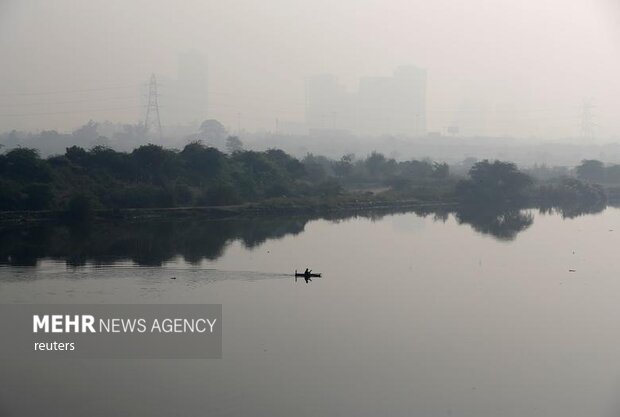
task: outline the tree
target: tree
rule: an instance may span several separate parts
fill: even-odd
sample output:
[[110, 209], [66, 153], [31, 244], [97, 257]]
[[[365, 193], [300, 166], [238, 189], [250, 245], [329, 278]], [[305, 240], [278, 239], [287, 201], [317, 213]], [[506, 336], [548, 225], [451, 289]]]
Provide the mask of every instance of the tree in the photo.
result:
[[457, 184], [456, 191], [457, 196], [464, 202], [489, 204], [498, 203], [515, 202], [523, 198], [525, 189], [532, 184], [532, 179], [527, 175], [519, 171], [515, 164], [498, 161], [491, 163], [487, 160], [475, 164], [469, 171], [470, 179], [461, 181]]
[[144, 143], [147, 139], [147, 135], [145, 126], [141, 123], [134, 125], [128, 124], [124, 124], [121, 131], [113, 132], [112, 138], [115, 142], [125, 144], [123, 145], [130, 148], [136, 146], [141, 143]]
[[242, 141], [236, 136], [229, 136], [226, 140], [226, 148], [228, 152], [228, 153], [233, 154], [231, 153], [242, 151], [244, 146]]
[[201, 141], [195, 141], [186, 145], [180, 153], [181, 158], [184, 164], [188, 176], [194, 184], [200, 185], [213, 180], [222, 173], [227, 163], [226, 155], [214, 148], [205, 146]]
[[7, 177], [20, 181], [24, 181], [47, 182], [51, 181], [51, 170], [46, 162], [40, 159], [39, 155], [37, 150], [28, 148], [15, 148], [5, 154], [2, 162], [3, 168], [6, 172]]
[[83, 143], [91, 143], [95, 141], [99, 136], [98, 131], [97, 133], [98, 124], [91, 119], [89, 122], [74, 131], [73, 131], [72, 135], [78, 140]]
[[611, 165], [613, 166], [608, 166], [606, 169], [606, 178], [607, 182], [615, 183], [619, 183], [620, 181], [620, 165]]
[[581, 165], [576, 168], [577, 176], [581, 179], [592, 182], [603, 182], [605, 179], [605, 168], [604, 164], [600, 161], [596, 160], [582, 160]]
[[161, 179], [165, 177], [172, 177], [175, 173], [176, 157], [175, 152], [165, 149], [161, 146], [152, 144], [148, 144], [139, 147], [134, 150], [131, 155], [135, 165], [136, 171], [141, 179], [145, 179], [152, 182], [156, 179]]
[[353, 168], [352, 162], [354, 157], [354, 154], [346, 154], [341, 157], [341, 159], [333, 164], [333, 170], [336, 175], [340, 177], [345, 177], [349, 176]]
[[225, 140], [228, 135], [228, 133], [224, 126], [218, 121], [214, 119], [208, 119], [201, 124], [200, 129], [201, 138], [207, 142], [205, 143], [215, 146], [221, 146]]
[[365, 162], [366, 167], [370, 174], [374, 177], [380, 174], [384, 169], [386, 163], [386, 159], [384, 155], [375, 151], [373, 151], [370, 156], [368, 156]]
[[73, 163], [84, 166], [86, 165], [88, 157], [89, 156], [87, 151], [81, 147], [75, 145], [70, 147], [66, 148], [65, 156]]
[[88, 153], [88, 157], [86, 161], [86, 167], [90, 169], [91, 174], [101, 174], [105, 176], [111, 176], [119, 178], [130, 178], [134, 179], [131, 163], [131, 156], [123, 152], [118, 152], [108, 147], [102, 146], [94, 146]]
[[293, 157], [289, 155], [285, 152], [279, 149], [270, 149], [265, 152], [265, 155], [269, 161], [270, 161], [284, 172], [286, 176], [295, 179], [301, 178], [305, 173], [304, 165], [300, 161]]
[[311, 154], [307, 154], [302, 161], [306, 178], [310, 181], [314, 183], [319, 183], [325, 180], [328, 174], [326, 170], [326, 164], [329, 164], [329, 162], [326, 158], [318, 156]]
[[449, 165], [446, 163], [433, 163], [433, 172], [432, 176], [435, 178], [440, 179], [444, 179], [448, 177], [449, 175]]
[[431, 176], [435, 173], [435, 169], [434, 165], [427, 161], [410, 160], [412, 161], [405, 161], [400, 164], [400, 169], [403, 176], [412, 179], [418, 179], [427, 178]]

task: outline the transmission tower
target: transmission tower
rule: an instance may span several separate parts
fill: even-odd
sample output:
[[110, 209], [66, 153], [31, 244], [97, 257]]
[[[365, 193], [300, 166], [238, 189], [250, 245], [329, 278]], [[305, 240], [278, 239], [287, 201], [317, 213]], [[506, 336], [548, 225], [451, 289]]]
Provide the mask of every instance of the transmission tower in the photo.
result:
[[581, 122], [581, 137], [585, 142], [590, 143], [594, 142], [595, 130], [596, 124], [594, 123], [593, 116], [593, 112], [594, 106], [591, 100], [584, 100], [582, 105]]
[[152, 73], [149, 84], [148, 101], [145, 120], [144, 124], [146, 133], [156, 132], [160, 140], [162, 139], [162, 132], [158, 101], [158, 86], [155, 74]]

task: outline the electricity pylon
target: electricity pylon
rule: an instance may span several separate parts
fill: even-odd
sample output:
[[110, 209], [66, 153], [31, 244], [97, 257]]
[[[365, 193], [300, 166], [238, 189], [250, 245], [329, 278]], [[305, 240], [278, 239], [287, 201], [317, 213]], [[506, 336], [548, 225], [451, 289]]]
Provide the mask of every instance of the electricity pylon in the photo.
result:
[[162, 139], [162, 132], [158, 101], [158, 86], [155, 74], [152, 74], [150, 79], [149, 86], [148, 101], [144, 126], [147, 134], [154, 131], [156, 132], [160, 140]]

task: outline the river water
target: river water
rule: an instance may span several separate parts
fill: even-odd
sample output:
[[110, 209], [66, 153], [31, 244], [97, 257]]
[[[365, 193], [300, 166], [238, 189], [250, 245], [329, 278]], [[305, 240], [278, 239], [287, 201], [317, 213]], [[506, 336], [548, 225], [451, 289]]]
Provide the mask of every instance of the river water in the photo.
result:
[[[179, 222], [66, 228], [57, 225], [3, 231], [0, 247], [0, 303], [217, 303], [223, 305], [223, 360], [0, 360], [0, 417], [9, 416], [385, 416], [562, 416], [616, 416], [620, 415], [620, 209], [609, 208], [600, 213], [569, 218], [558, 213], [520, 212], [479, 219], [468, 215], [403, 213], [321, 219], [295, 218]], [[308, 267], [324, 275], [309, 282], [294, 279], [290, 274]]]

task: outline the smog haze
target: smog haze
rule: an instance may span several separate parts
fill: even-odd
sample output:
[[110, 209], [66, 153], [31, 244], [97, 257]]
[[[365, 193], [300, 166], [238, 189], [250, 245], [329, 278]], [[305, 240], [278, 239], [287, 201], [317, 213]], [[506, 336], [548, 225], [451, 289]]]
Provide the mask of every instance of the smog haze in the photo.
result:
[[[427, 70], [426, 123], [428, 131], [444, 132], [448, 126], [460, 123], [462, 134], [549, 138], [575, 137], [580, 128], [583, 102], [591, 103], [599, 137], [618, 138], [620, 126], [616, 111], [620, 104], [620, 59], [618, 53], [620, 8], [613, 0], [472, 0], [467, 2], [407, 0], [283, 1], [236, 0], [231, 2], [151, 0], [147, 1], [3, 0], [0, 6], [0, 130], [73, 129], [88, 120], [135, 123], [144, 119], [144, 89], [152, 72], [159, 78], [162, 104], [179, 75], [179, 57], [189, 53], [203, 57], [208, 73], [208, 101], [204, 118], [216, 118], [229, 128], [273, 131], [275, 124], [306, 122], [306, 80], [318, 74], [331, 74], [347, 91], [356, 92], [363, 77], [389, 77], [401, 66], [413, 66]], [[181, 122], [162, 105], [162, 124]]]

